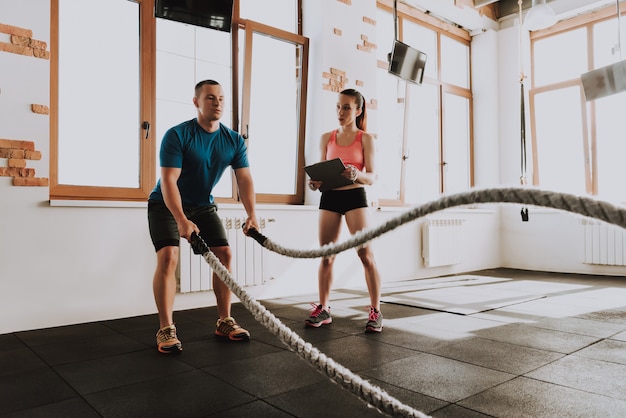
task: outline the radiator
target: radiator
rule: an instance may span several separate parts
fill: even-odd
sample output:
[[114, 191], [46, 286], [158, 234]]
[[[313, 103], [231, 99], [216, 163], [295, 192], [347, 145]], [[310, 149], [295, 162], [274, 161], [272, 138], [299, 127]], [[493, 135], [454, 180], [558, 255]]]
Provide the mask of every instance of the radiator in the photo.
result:
[[617, 226], [599, 221], [586, 219], [582, 219], [581, 222], [583, 226], [584, 260], [584, 264], [622, 266], [626, 266], [626, 230]]
[[[244, 235], [242, 229], [245, 218], [222, 218], [233, 255], [231, 263], [232, 276], [241, 287], [263, 285], [268, 279], [269, 270], [267, 260], [263, 247], [253, 239]], [[181, 239], [180, 246], [180, 253], [178, 273], [178, 292], [183, 293], [212, 290], [212, 268], [201, 255], [194, 254], [189, 243], [185, 239]], [[271, 219], [263, 219], [259, 220], [260, 233], [267, 234], [267, 223], [275, 221]]]
[[457, 264], [462, 261], [461, 253], [462, 249], [463, 219], [429, 219], [422, 225], [422, 254], [425, 266], [430, 267], [445, 266]]

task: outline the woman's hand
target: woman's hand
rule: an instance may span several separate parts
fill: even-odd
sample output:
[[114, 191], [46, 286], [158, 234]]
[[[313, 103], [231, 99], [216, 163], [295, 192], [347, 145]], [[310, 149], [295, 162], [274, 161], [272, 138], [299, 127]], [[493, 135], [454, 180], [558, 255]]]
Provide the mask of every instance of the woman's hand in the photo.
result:
[[348, 164], [350, 165], [347, 165], [345, 170], [342, 172], [342, 176], [343, 176], [348, 179], [354, 183], [358, 179], [358, 175], [359, 171], [355, 166]]
[[308, 186], [310, 189], [310, 190], [314, 191], [318, 190], [321, 186], [322, 182], [321, 181], [309, 180], [308, 185]]

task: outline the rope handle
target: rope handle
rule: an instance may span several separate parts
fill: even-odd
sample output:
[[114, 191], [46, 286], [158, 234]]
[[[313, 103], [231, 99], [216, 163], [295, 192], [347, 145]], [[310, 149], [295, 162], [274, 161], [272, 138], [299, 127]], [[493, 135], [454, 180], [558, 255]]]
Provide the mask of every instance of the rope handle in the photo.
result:
[[268, 238], [254, 228], [250, 228], [247, 233], [248, 236], [254, 239], [260, 244], [265, 247], [265, 243]]
[[189, 242], [192, 248], [194, 254], [198, 254], [203, 255], [208, 252], [210, 251], [208, 246], [201, 236], [199, 236], [195, 231], [191, 234]]
[[[194, 254], [200, 255], [204, 254], [210, 250], [208, 246], [201, 236], [199, 236], [195, 231], [191, 234], [189, 242], [192, 248]], [[262, 234], [254, 228], [250, 228], [247, 235], [254, 239], [263, 246], [268, 238]]]

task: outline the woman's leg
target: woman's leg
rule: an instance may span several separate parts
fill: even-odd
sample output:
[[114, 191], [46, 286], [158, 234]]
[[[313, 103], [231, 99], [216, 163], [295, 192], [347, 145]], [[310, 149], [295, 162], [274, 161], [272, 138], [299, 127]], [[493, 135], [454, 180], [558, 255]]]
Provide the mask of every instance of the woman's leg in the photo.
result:
[[[319, 219], [319, 240], [320, 246], [326, 245], [337, 241], [340, 234], [341, 221], [342, 215], [335, 212], [324, 210], [320, 210]], [[320, 299], [319, 303], [325, 308], [329, 307], [330, 292], [333, 280], [333, 266], [335, 255], [326, 257], [322, 257], [318, 271], [318, 286]]]
[[[365, 279], [369, 294], [371, 306], [380, 311], [380, 294], [381, 290], [380, 281], [380, 275], [376, 265], [372, 249], [368, 242], [357, 249], [357, 253], [364, 267]], [[346, 220], [348, 228], [352, 235], [359, 231], [366, 229], [368, 225], [368, 220], [369, 208], [357, 208], [346, 213]]]

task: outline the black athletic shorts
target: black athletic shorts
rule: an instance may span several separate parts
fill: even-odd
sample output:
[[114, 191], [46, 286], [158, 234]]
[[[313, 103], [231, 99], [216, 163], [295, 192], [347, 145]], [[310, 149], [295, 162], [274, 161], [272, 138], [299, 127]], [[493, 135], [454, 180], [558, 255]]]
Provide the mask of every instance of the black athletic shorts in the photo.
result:
[[[177, 225], [173, 216], [166, 206], [164, 202], [148, 200], [148, 218], [150, 234], [155, 250], [158, 251], [162, 248], [168, 246], [179, 246], [180, 236]], [[221, 220], [217, 214], [217, 205], [211, 205], [204, 207], [183, 207], [184, 211], [189, 220], [195, 223], [198, 227], [200, 231], [200, 235], [209, 247], [228, 246], [228, 242], [225, 229]]]
[[320, 200], [319, 209], [322, 209], [342, 214], [343, 215], [350, 210], [369, 207], [366, 194], [364, 186], [363, 187], [344, 190], [331, 190], [323, 192]]

